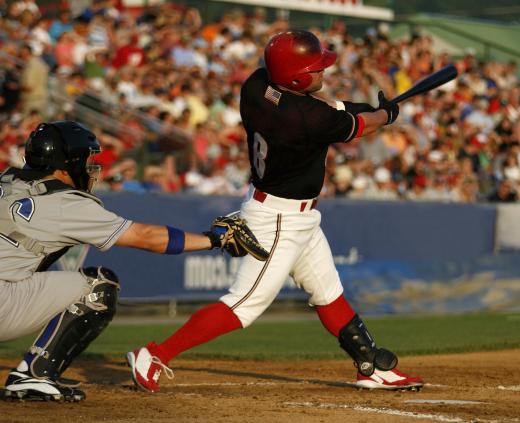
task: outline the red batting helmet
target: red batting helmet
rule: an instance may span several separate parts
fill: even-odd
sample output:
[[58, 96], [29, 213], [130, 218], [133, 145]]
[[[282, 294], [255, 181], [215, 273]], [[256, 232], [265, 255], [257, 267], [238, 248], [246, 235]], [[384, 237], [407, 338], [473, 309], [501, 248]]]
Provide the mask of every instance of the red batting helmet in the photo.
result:
[[310, 72], [320, 71], [332, 65], [335, 61], [337, 56], [335, 52], [322, 48], [319, 39], [312, 33], [308, 31], [299, 30], [279, 33], [271, 38], [266, 47], [264, 52], [265, 62], [270, 81], [274, 83], [295, 91], [299, 91], [303, 90], [309, 86], [312, 80]]

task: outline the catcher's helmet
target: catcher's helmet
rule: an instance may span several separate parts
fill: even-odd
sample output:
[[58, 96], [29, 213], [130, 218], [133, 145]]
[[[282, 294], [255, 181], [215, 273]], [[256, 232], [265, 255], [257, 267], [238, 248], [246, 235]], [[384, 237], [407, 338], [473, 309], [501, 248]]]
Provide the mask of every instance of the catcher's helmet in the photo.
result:
[[302, 91], [310, 85], [312, 78], [310, 72], [320, 71], [332, 65], [335, 61], [337, 56], [335, 52], [322, 48], [319, 39], [312, 33], [308, 31], [298, 30], [279, 33], [271, 38], [266, 47], [264, 54], [265, 62], [270, 81], [289, 89], [297, 91]]
[[100, 171], [100, 166], [90, 164], [89, 160], [91, 156], [100, 152], [100, 145], [95, 135], [81, 124], [73, 121], [58, 121], [47, 123], [42, 123], [30, 134], [25, 147], [25, 159], [27, 164], [31, 169], [51, 172], [57, 169], [66, 170], [74, 182], [75, 188], [85, 191], [90, 192], [97, 176], [93, 174]]

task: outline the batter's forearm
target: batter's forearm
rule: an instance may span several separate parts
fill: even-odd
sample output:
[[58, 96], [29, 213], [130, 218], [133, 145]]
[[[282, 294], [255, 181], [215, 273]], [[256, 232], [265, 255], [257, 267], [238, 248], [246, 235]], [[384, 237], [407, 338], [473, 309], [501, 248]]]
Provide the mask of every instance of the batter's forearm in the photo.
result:
[[359, 114], [363, 119], [365, 123], [365, 127], [362, 134], [359, 136], [363, 136], [374, 132], [386, 124], [388, 117], [386, 110], [378, 110], [374, 112], [361, 113]]

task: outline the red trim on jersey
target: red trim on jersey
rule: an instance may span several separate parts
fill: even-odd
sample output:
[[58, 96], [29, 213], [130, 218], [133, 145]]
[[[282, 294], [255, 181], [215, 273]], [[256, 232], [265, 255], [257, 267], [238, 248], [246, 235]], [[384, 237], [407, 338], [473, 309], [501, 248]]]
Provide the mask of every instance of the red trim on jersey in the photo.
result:
[[363, 117], [359, 115], [356, 115], [356, 116], [358, 123], [358, 129], [356, 134], [355, 137], [359, 137], [362, 136], [365, 125], [366, 127], [365, 121]]
[[315, 307], [319, 317], [323, 325], [333, 336], [338, 337], [339, 335], [339, 331], [355, 316], [355, 312], [342, 294], [338, 298], [328, 305], [320, 306]]
[[184, 325], [171, 336], [151, 351], [151, 353], [159, 358], [163, 363], [167, 363], [176, 356], [182, 352], [200, 344], [207, 342], [219, 336], [242, 327], [240, 320], [227, 305], [222, 302], [218, 302], [209, 305], [197, 311], [191, 317]]

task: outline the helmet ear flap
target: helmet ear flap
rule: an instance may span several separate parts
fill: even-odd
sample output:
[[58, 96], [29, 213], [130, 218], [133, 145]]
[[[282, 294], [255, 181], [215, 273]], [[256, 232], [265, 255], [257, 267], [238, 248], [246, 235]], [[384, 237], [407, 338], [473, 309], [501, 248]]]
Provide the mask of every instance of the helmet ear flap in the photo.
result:
[[309, 86], [311, 84], [312, 80], [312, 76], [308, 73], [301, 73], [296, 75], [295, 76], [291, 82], [292, 88], [295, 90], [303, 90]]

